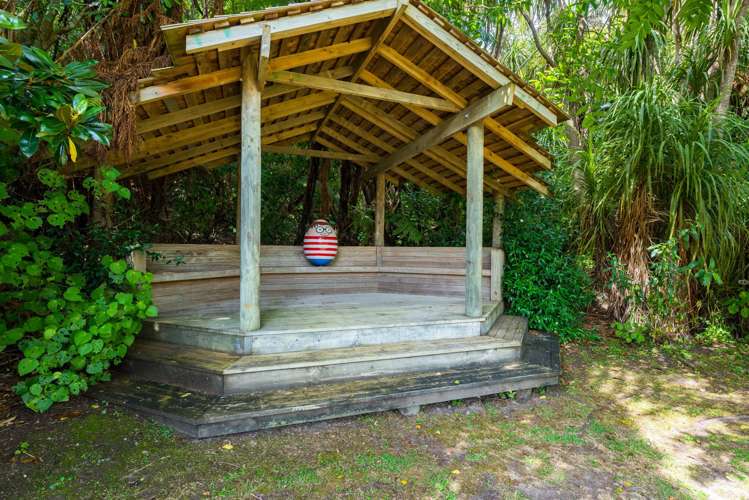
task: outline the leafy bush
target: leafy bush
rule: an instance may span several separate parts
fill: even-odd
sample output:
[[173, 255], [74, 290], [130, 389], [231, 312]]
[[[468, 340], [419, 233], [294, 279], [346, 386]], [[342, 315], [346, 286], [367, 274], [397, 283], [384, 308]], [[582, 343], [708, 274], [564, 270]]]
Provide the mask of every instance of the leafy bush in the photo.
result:
[[593, 297], [590, 279], [573, 252], [569, 248], [570, 234], [563, 224], [558, 203], [552, 199], [539, 197], [533, 193], [521, 193], [517, 203], [508, 204], [505, 217], [504, 247], [506, 254], [506, 266], [503, 289], [504, 297], [509, 307], [508, 312], [528, 317], [531, 328], [557, 333], [562, 341], [595, 337], [594, 333], [581, 327], [583, 316]]
[[[64, 251], [63, 240], [82, 232], [78, 219], [89, 213], [87, 196], [100, 197], [109, 193], [128, 199], [130, 191], [116, 182], [118, 171], [105, 168], [102, 180], [86, 178], [81, 184], [85, 191], [73, 188], [56, 168], [78, 158], [78, 148], [91, 140], [107, 145], [110, 127], [97, 118], [103, 110], [98, 93], [104, 86], [95, 79], [92, 63], [71, 63], [64, 67], [54, 63], [44, 51], [0, 39], [0, 202], [0, 351], [15, 344], [23, 355], [17, 368], [22, 380], [14, 388], [30, 409], [43, 412], [53, 404], [85, 391], [91, 383], [109, 379], [108, 369], [121, 361], [140, 329], [142, 320], [157, 313], [150, 296], [150, 275], [129, 268], [125, 260], [106, 256], [88, 266], [99, 268], [87, 273], [69, 271], [81, 264]], [[0, 28], [17, 29], [23, 26], [4, 14], [0, 16]]]

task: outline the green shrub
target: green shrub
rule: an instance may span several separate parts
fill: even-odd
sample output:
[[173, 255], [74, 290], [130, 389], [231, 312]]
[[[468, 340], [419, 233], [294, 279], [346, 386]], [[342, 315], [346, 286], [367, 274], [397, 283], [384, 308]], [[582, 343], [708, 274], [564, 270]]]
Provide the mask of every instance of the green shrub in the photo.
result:
[[521, 193], [516, 203], [508, 204], [505, 217], [504, 247], [506, 254], [506, 265], [503, 290], [509, 313], [528, 317], [530, 327], [555, 333], [564, 341], [595, 337], [595, 333], [580, 327], [586, 310], [594, 298], [589, 277], [573, 251], [569, 248], [570, 236], [562, 221], [558, 202], [549, 198], [543, 198], [533, 193]]
[[[92, 63], [71, 63], [64, 67], [52, 61], [47, 52], [0, 39], [0, 233], [0, 352], [13, 344], [23, 353], [16, 370], [23, 379], [13, 388], [33, 411], [45, 411], [55, 402], [65, 401], [87, 389], [89, 385], [109, 378], [108, 370], [121, 361], [140, 330], [143, 318], [158, 314], [151, 302], [150, 275], [129, 268], [126, 260], [105, 256], [82, 267], [76, 255], [64, 251], [67, 243], [86, 230], [80, 219], [89, 213], [88, 197], [99, 198], [107, 194], [129, 199], [130, 191], [116, 182], [118, 171], [102, 168], [103, 179], [85, 178], [78, 189], [57, 170], [60, 166], [77, 160], [79, 148], [92, 140], [107, 146], [111, 127], [98, 120], [103, 111], [98, 93], [104, 85], [96, 80]], [[0, 28], [17, 29], [23, 26], [6, 15], [0, 15]]]

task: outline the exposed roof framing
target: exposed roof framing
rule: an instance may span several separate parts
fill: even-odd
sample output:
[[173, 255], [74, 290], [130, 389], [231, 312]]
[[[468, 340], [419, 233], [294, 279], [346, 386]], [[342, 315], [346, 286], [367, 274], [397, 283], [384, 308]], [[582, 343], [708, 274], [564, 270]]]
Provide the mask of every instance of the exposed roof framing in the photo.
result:
[[152, 71], [131, 96], [137, 111], [138, 147], [129, 158], [114, 152], [110, 159], [128, 176], [144, 174], [153, 179], [195, 167], [211, 168], [237, 159], [240, 149], [240, 94], [241, 62], [246, 56], [256, 60], [259, 85], [262, 91], [261, 140], [263, 151], [346, 160], [364, 167], [367, 177], [383, 171], [390, 182], [408, 181], [432, 191], [450, 191], [466, 194], [466, 125], [478, 112], [484, 124], [485, 190], [502, 193], [525, 186], [546, 194], [549, 190], [533, 173], [552, 167], [548, 154], [531, 139], [536, 130], [567, 120], [566, 115], [418, 0], [323, 0], [161, 27], [174, 65]]

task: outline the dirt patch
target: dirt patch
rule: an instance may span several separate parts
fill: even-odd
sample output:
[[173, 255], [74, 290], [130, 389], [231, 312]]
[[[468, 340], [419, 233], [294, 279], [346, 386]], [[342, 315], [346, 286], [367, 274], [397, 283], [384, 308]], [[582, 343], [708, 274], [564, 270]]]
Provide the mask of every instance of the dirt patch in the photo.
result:
[[430, 406], [412, 418], [388, 412], [215, 439], [190, 440], [134, 414], [85, 399], [55, 407], [48, 415], [35, 415], [16, 403], [11, 392], [12, 372], [2, 374], [2, 409], [0, 435], [4, 465], [0, 474], [0, 498], [77, 497], [165, 497], [186, 498], [223, 496], [259, 498], [313, 497], [440, 498], [589, 498], [606, 497], [651, 498], [710, 497], [749, 498], [749, 385], [746, 372], [736, 368], [749, 366], [749, 350], [745, 344], [698, 351], [688, 348], [633, 348], [607, 338], [597, 343], [567, 346], [563, 350], [563, 385], [534, 394], [524, 402], [513, 393]]

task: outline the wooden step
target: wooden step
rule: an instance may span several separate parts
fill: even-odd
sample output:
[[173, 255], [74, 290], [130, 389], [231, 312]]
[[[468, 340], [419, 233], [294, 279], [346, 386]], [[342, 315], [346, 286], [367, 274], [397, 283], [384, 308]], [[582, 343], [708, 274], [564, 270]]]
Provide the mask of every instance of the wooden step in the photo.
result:
[[138, 378], [176, 385], [189, 389], [214, 394], [234, 394], [251, 391], [263, 391], [316, 383], [365, 378], [409, 372], [485, 366], [517, 361], [521, 353], [521, 338], [509, 340], [483, 336], [455, 339], [442, 339], [425, 342], [407, 342], [359, 347], [260, 355], [237, 355], [140, 339], [126, 358], [125, 364], [131, 374]]
[[489, 330], [487, 334], [495, 338], [510, 341], [515, 341], [520, 342], [528, 331], [528, 319], [520, 316], [502, 315], [497, 319]]
[[411, 373], [333, 383], [309, 385], [291, 389], [231, 395], [211, 395], [189, 391], [170, 385], [139, 381], [123, 375], [106, 384], [97, 384], [88, 392], [95, 397], [128, 407], [153, 418], [193, 437], [202, 438], [394, 409], [413, 411], [424, 405], [466, 398], [490, 395], [512, 390], [521, 390], [557, 384], [559, 375], [559, 345], [557, 339], [549, 335], [532, 333], [525, 337], [523, 358], [516, 362], [499, 366]]
[[465, 317], [462, 305], [431, 303], [435, 298], [428, 298], [421, 304], [371, 304], [366, 307], [356, 304], [315, 307], [270, 309], [264, 312], [262, 328], [249, 332], [240, 332], [237, 314], [216, 313], [160, 319], [145, 322], [141, 336], [149, 339], [237, 354], [268, 354], [341, 348], [415, 341], [430, 342], [436, 340], [475, 337], [486, 333], [502, 311], [502, 304], [490, 303], [484, 304], [484, 314], [477, 318]]

